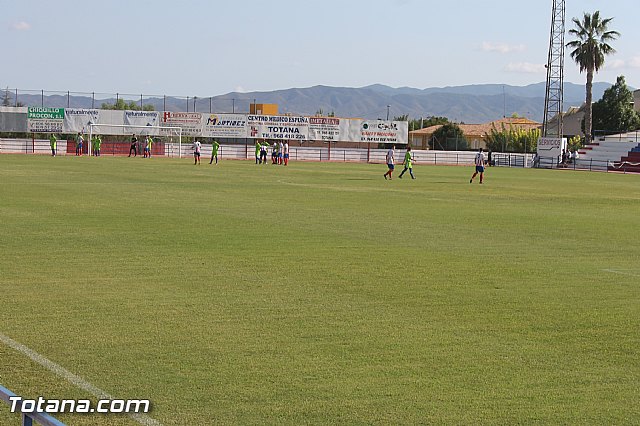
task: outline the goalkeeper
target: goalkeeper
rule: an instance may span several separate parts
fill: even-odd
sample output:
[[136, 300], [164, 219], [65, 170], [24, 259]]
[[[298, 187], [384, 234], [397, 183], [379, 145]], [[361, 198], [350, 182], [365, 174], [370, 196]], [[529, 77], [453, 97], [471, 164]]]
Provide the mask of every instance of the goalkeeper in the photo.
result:
[[137, 138], [134, 133], [131, 138], [131, 142], [130, 151], [128, 157], [132, 157], [131, 156], [132, 151], [134, 153], [134, 157], [137, 157]]

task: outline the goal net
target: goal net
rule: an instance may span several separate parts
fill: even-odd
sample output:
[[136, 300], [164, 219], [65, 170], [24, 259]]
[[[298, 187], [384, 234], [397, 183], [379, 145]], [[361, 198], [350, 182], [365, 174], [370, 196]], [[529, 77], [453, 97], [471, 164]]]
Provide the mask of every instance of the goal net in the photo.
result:
[[[135, 145], [135, 150], [136, 154], [142, 154], [146, 143], [145, 141], [148, 135], [153, 138], [152, 150], [151, 155], [171, 156], [176, 156], [181, 157], [182, 133], [182, 128], [175, 126], [168, 126], [164, 127], [154, 126], [130, 125], [104, 124], [89, 124], [89, 130], [88, 151], [91, 156], [94, 149], [94, 144], [90, 142], [94, 140], [94, 136], [99, 135], [104, 140], [100, 148], [99, 155], [118, 155], [131, 153]], [[132, 142], [135, 136], [136, 142]]]

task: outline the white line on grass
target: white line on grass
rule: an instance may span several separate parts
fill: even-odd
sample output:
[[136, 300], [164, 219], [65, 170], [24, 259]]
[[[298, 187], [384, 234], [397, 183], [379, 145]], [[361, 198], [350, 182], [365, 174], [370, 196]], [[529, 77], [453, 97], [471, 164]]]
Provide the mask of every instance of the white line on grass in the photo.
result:
[[[24, 345], [16, 341], [1, 333], [0, 334], [0, 341], [19, 352], [25, 355], [32, 360], [39, 364], [83, 390], [92, 394], [99, 399], [105, 399], [114, 400], [115, 398], [106, 392], [100, 389], [78, 376], [72, 373], [61, 366], [51, 361]], [[140, 424], [147, 426], [161, 426], [160, 422], [146, 415], [137, 413], [132, 413], [128, 415]]]
[[628, 270], [606, 269], [603, 269], [603, 271], [612, 273], [630, 276], [636, 277], [640, 277], [640, 274], [636, 273], [633, 273], [637, 271], [631, 270], [633, 272], [629, 272]]

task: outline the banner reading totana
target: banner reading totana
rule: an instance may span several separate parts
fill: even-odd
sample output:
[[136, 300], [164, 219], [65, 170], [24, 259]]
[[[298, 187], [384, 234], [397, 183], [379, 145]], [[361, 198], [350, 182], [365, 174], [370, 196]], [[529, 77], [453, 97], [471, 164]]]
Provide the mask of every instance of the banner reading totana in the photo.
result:
[[[385, 143], [408, 144], [408, 122], [401, 121], [367, 120], [330, 117], [277, 116], [217, 113], [138, 111], [132, 111], [71, 108], [52, 108], [28, 107], [28, 131], [42, 133], [75, 133], [118, 134], [161, 135], [167, 127], [180, 127], [184, 136], [198, 136], [210, 138], [246, 138], [284, 140], [369, 143]], [[538, 145], [539, 149], [545, 146], [544, 142]], [[97, 123], [101, 126], [90, 126]]]
[[309, 140], [320, 141], [320, 140], [333, 142], [342, 141], [349, 141], [349, 123], [351, 120], [342, 118], [332, 117], [309, 117]]
[[296, 140], [301, 141], [308, 140], [309, 132], [309, 118], [297, 116], [277, 116], [255, 115], [249, 115], [247, 119], [248, 137], [252, 138], [286, 140]]

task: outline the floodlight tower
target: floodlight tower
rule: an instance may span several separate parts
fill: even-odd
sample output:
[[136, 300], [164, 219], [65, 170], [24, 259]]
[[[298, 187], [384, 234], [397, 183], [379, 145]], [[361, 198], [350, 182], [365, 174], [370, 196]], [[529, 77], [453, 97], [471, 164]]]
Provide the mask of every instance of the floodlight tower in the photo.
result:
[[552, 19], [550, 39], [548, 55], [548, 61], [546, 67], [547, 71], [544, 118], [543, 123], [543, 137], [562, 138], [563, 132], [563, 122], [562, 118], [563, 106], [564, 55], [565, 47], [564, 41], [565, 29], [565, 0], [553, 0]]

